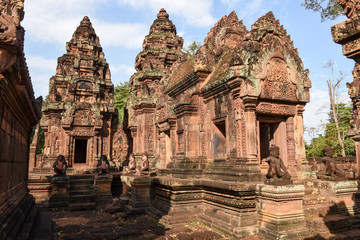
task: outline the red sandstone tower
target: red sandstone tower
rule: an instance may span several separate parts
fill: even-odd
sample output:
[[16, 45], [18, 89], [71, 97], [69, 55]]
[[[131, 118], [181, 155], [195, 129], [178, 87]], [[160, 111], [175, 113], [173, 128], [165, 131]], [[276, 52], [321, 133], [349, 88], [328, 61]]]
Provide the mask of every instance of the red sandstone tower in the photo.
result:
[[158, 156], [161, 150], [157, 140], [160, 137], [155, 125], [155, 114], [157, 103], [163, 93], [163, 87], [165, 83], [162, 80], [164, 75], [168, 74], [172, 65], [179, 57], [184, 55], [181, 50], [183, 45], [183, 39], [176, 35], [176, 29], [165, 10], [161, 9], [156, 19], [151, 26], [149, 34], [145, 38], [143, 44], [143, 51], [138, 54], [136, 58], [135, 65], [137, 72], [130, 78], [130, 95], [128, 104], [129, 118], [129, 127], [132, 134], [134, 147], [133, 150], [137, 158], [141, 156], [143, 152], [147, 152], [152, 166], [157, 166], [160, 164]]
[[112, 135], [117, 126], [117, 115], [114, 108], [113, 97], [114, 87], [111, 81], [110, 70], [105, 58], [98, 38], [88, 17], [84, 17], [79, 26], [74, 33], [71, 40], [66, 45], [66, 54], [59, 58], [55, 76], [50, 79], [49, 88], [49, 95], [43, 107], [42, 112], [41, 127], [44, 131], [45, 135], [45, 140], [44, 161], [39, 168], [50, 168], [53, 161], [59, 154], [64, 155], [71, 166], [76, 170], [93, 169], [100, 155], [106, 155], [111, 158]]

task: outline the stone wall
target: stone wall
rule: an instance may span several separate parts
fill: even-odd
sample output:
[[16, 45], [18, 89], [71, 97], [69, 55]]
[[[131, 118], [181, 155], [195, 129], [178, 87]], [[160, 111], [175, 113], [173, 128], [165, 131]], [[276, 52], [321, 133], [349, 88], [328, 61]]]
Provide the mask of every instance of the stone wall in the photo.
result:
[[19, 25], [24, 16], [23, 7], [23, 1], [4, 0], [0, 4], [0, 28], [2, 31], [2, 36], [0, 42], [0, 238], [13, 239], [16, 235], [25, 219], [34, 201], [32, 196], [28, 194], [27, 182], [30, 139], [32, 128], [37, 122], [40, 116], [39, 110], [36, 106], [36, 102], [23, 51], [24, 29]]

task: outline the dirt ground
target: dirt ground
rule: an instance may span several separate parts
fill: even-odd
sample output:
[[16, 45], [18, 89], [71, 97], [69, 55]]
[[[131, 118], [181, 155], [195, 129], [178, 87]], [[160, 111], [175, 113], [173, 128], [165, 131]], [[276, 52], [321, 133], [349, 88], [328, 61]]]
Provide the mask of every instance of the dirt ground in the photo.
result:
[[97, 210], [79, 211], [70, 211], [62, 210], [53, 212], [54, 229], [57, 239], [75, 239], [100, 239], [113, 240], [117, 239], [166, 240], [198, 240], [233, 239], [221, 233], [213, 230], [201, 223], [195, 221], [180, 225], [176, 225], [171, 228], [162, 225], [148, 215], [144, 215], [133, 217], [123, 218], [119, 212], [109, 213], [105, 208], [98, 208]]

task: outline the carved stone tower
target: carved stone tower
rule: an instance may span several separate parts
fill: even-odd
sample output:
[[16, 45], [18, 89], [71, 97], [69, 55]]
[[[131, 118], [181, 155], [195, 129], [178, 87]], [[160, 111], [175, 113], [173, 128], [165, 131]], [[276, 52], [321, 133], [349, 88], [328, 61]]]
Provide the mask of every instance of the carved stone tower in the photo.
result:
[[157, 136], [155, 121], [155, 113], [156, 103], [162, 94], [162, 89], [164, 85], [162, 81], [163, 76], [169, 73], [171, 65], [181, 56], [184, 55], [181, 51], [183, 44], [183, 39], [176, 35], [176, 29], [165, 10], [161, 9], [151, 27], [149, 34], [145, 38], [143, 44], [143, 51], [138, 54], [135, 61], [135, 67], [137, 71], [130, 79], [130, 95], [128, 104], [129, 118], [129, 127], [131, 131], [133, 139], [135, 156], [141, 156], [142, 152], [147, 152], [152, 165], [158, 165], [154, 160], [156, 157], [156, 153], [159, 147], [156, 142]]
[[96, 160], [102, 155], [106, 155], [111, 158], [112, 135], [113, 133], [112, 128], [116, 131], [117, 119], [113, 101], [113, 97], [114, 87], [111, 81], [110, 71], [109, 66], [105, 59], [99, 40], [88, 17], [84, 17], [79, 26], [74, 33], [71, 40], [66, 45], [66, 54], [59, 58], [55, 76], [50, 79], [49, 88], [49, 95], [43, 107], [42, 112], [41, 127], [44, 131], [45, 135], [45, 145], [44, 156], [46, 160], [41, 167], [44, 168], [49, 168], [54, 159], [60, 154], [64, 155], [69, 164], [76, 170], [92, 169], [96, 164]]

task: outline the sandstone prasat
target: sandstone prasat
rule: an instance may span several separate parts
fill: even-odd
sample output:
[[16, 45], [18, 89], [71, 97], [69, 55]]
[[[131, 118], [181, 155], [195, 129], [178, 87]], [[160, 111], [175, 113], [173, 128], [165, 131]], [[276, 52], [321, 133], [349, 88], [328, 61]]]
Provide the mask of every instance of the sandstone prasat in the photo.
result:
[[[337, 164], [330, 148], [324, 149], [326, 157], [318, 161], [306, 159], [303, 118], [304, 107], [310, 100], [311, 81], [297, 50], [288, 33], [271, 12], [260, 17], [248, 30], [234, 11], [220, 19], [210, 30], [201, 47], [192, 55], [183, 51], [184, 40], [177, 33], [176, 28], [165, 9], [160, 10], [143, 41], [142, 50], [135, 58], [135, 72], [129, 80], [129, 95], [124, 116], [124, 124], [119, 123], [117, 110], [114, 105], [114, 88], [105, 55], [89, 18], [85, 16], [66, 45], [66, 53], [58, 59], [55, 75], [49, 79], [49, 95], [44, 101], [35, 99], [23, 51], [24, 31], [20, 24], [23, 17], [23, 0], [5, 0], [0, 3], [0, 187], [0, 239], [28, 238], [22, 223], [36, 220], [37, 206], [28, 190], [44, 208], [62, 208], [73, 210], [97, 209], [100, 205], [109, 204], [118, 192], [122, 195], [111, 204], [120, 204], [122, 218], [145, 213], [166, 226], [193, 221], [199, 221], [236, 239], [254, 238], [267, 239], [360, 238], [359, 193], [357, 179], [360, 163], [359, 86], [358, 71], [359, 59], [360, 18], [357, 0], [339, 0], [349, 19], [332, 27], [334, 41], [343, 45], [343, 54], [355, 60], [354, 81], [348, 84], [350, 96], [355, 105], [349, 133], [356, 142], [357, 161], [355, 165]], [[37, 155], [40, 129], [45, 133], [44, 155]], [[53, 166], [56, 160], [67, 163], [60, 166], [55, 176]], [[30, 145], [31, 129], [35, 131]]]

